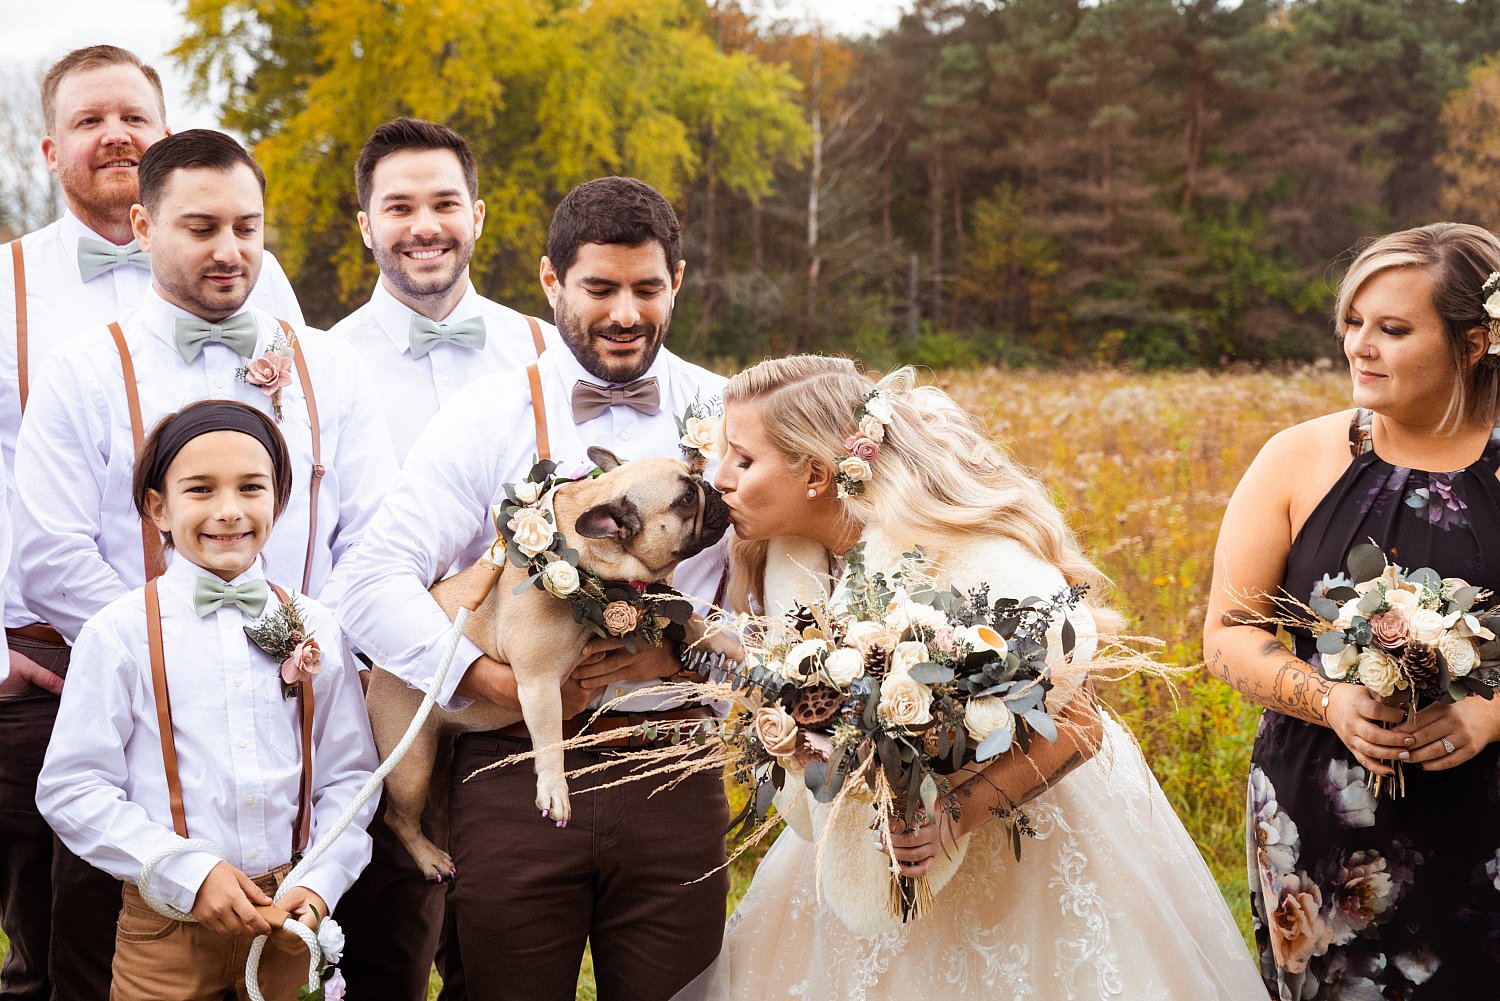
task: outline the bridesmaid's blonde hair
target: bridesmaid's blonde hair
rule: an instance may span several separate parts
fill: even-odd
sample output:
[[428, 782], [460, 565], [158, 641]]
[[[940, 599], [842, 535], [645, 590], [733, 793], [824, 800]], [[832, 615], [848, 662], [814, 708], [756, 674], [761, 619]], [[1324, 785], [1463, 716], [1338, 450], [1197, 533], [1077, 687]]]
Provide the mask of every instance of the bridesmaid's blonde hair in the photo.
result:
[[[1084, 555], [1070, 529], [1040, 483], [1017, 466], [967, 412], [937, 387], [918, 385], [912, 368], [900, 368], [875, 383], [847, 359], [802, 355], [764, 361], [730, 379], [723, 395], [725, 405], [757, 403], [768, 440], [795, 471], [810, 465], [831, 472], [837, 458], [845, 454], [845, 439], [855, 432], [855, 413], [877, 386], [894, 412], [863, 492], [843, 500], [848, 516], [861, 524], [872, 525], [895, 544], [935, 546], [973, 536], [991, 535], [1013, 538], [1060, 571], [1070, 584], [1104, 585], [1108, 581]], [[738, 540], [733, 544], [730, 595], [731, 607], [748, 608], [747, 591], [763, 596], [767, 542]]]

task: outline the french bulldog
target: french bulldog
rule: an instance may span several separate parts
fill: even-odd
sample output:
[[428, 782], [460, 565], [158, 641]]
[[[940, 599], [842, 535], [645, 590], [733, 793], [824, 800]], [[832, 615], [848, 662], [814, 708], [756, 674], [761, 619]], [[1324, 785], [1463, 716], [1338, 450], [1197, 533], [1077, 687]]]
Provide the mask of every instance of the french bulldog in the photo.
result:
[[[536, 749], [537, 808], [561, 826], [571, 815], [564, 769], [561, 685], [577, 663], [585, 643], [597, 633], [574, 619], [569, 601], [531, 586], [515, 591], [530, 571], [511, 565], [502, 555], [495, 561], [505, 564], [500, 578], [466, 621], [465, 635], [486, 654], [513, 667], [521, 712], [479, 701], [456, 713], [434, 708], [405, 757], [386, 778], [386, 820], [427, 878], [441, 881], [453, 875], [452, 858], [423, 835], [420, 823], [431, 783], [446, 782], [446, 775], [434, 775], [434, 762], [446, 735], [499, 729], [524, 719]], [[720, 496], [695, 467], [673, 458], [655, 457], [625, 463], [597, 446], [587, 453], [604, 474], [561, 484], [552, 495], [555, 523], [570, 548], [578, 550], [580, 568], [590, 569], [606, 581], [669, 583], [676, 564], [717, 543], [728, 527], [728, 513]], [[375, 667], [367, 691], [367, 705], [377, 748], [383, 762], [403, 737], [424, 696], [394, 675]], [[453, 620], [487, 571], [478, 563], [433, 585], [430, 593]], [[688, 628], [689, 643], [703, 639], [705, 626], [695, 615]]]

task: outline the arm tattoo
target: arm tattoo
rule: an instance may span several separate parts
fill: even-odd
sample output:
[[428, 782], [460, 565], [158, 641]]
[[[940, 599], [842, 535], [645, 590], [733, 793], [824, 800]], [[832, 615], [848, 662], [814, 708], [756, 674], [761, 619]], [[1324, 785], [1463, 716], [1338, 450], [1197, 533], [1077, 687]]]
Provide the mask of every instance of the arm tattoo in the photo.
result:
[[1276, 711], [1315, 723], [1326, 724], [1326, 710], [1322, 700], [1332, 689], [1334, 683], [1324, 677], [1308, 663], [1290, 656], [1285, 645], [1278, 639], [1270, 638], [1263, 643], [1258, 652], [1263, 657], [1280, 657], [1281, 661], [1269, 686], [1258, 678], [1247, 677], [1231, 680], [1229, 668], [1221, 651], [1216, 651], [1204, 666], [1210, 675], [1238, 689], [1251, 700]]

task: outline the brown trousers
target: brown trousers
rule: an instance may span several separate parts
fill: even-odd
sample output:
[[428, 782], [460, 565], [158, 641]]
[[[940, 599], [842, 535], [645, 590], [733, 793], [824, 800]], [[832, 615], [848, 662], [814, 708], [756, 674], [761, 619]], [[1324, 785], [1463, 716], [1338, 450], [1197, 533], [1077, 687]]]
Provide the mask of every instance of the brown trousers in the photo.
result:
[[[221, 1001], [231, 994], [242, 1001], [246, 1001], [245, 966], [253, 939], [222, 935], [195, 923], [180, 922], [149, 909], [134, 886], [125, 883], [118, 923], [109, 1001]], [[266, 1001], [295, 1001], [299, 988], [306, 984], [308, 958], [305, 948], [294, 954], [283, 952], [268, 941], [262, 952], [258, 969], [258, 982]], [[290, 863], [252, 880], [267, 893], [272, 895], [291, 868]]]
[[666, 1001], [712, 963], [720, 948], [729, 880], [726, 869], [694, 882], [723, 864], [728, 809], [719, 772], [696, 775], [670, 790], [649, 796], [658, 784], [650, 779], [595, 792], [577, 791], [626, 775], [632, 751], [568, 751], [568, 770], [614, 759], [616, 766], [571, 782], [572, 821], [562, 830], [540, 816], [535, 806], [535, 775], [529, 763], [494, 770], [465, 783], [470, 772], [530, 746], [526, 741], [490, 734], [470, 734], [457, 740], [450, 798], [450, 847], [459, 875], [448, 897], [449, 917], [461, 952], [463, 986], [468, 996], [493, 1001], [572, 1001], [586, 941], [591, 949], [600, 1001]]

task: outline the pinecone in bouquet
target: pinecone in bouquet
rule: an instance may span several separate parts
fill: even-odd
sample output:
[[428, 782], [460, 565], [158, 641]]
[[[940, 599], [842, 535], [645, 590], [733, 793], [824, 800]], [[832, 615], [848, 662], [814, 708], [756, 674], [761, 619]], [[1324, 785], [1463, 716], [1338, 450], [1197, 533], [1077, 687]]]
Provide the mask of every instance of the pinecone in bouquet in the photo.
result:
[[844, 695], [834, 688], [823, 684], [799, 690], [795, 703], [791, 709], [790, 714], [797, 724], [803, 727], [815, 727], [833, 718], [838, 712], [844, 701]]
[[1399, 665], [1402, 674], [1406, 677], [1414, 693], [1422, 698], [1438, 699], [1447, 693], [1442, 682], [1442, 672], [1437, 648], [1413, 639], [1407, 644]]

